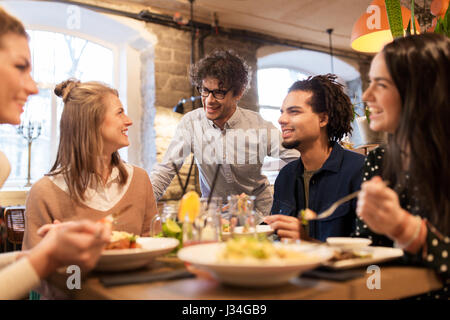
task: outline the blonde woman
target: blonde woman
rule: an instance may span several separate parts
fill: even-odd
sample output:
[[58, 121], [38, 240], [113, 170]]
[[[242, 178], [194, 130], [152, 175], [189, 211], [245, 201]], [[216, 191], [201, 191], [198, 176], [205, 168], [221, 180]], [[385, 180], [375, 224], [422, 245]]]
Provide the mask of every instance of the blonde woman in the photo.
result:
[[63, 99], [64, 107], [60, 124], [60, 141], [56, 161], [48, 174], [33, 185], [26, 203], [26, 229], [24, 239], [25, 248], [33, 247], [39, 240], [35, 233], [42, 225], [51, 223], [55, 220], [64, 221], [85, 219], [96, 221], [110, 214], [116, 214], [114, 229], [140, 235], [148, 234], [152, 217], [157, 211], [151, 183], [145, 170], [125, 163], [120, 158], [118, 150], [129, 145], [127, 131], [132, 122], [125, 112], [116, 90], [97, 82], [81, 82], [74, 80], [68, 80], [56, 86], [55, 94]]
[[[98, 82], [89, 82], [81, 83], [73, 78], [56, 85], [55, 94], [63, 99], [64, 105], [60, 123], [60, 140], [55, 163], [48, 174], [33, 185], [26, 202], [26, 225], [23, 245], [25, 249], [34, 247], [40, 240], [36, 233], [39, 228], [56, 220], [64, 222], [84, 219], [97, 221], [111, 214], [115, 215], [114, 230], [124, 231], [138, 235], [145, 235], [149, 233], [151, 219], [157, 211], [151, 183], [145, 170], [125, 163], [121, 160], [118, 150], [129, 145], [127, 131], [132, 122], [125, 112], [116, 90]], [[64, 298], [56, 289], [44, 283], [38, 291], [42, 298]]]
[[[23, 297], [43, 279], [60, 267], [73, 264], [79, 265], [83, 270], [88, 270], [95, 266], [103, 247], [109, 240], [110, 230], [101, 225], [86, 221], [62, 223], [52, 228], [48, 232], [48, 227], [39, 231], [39, 238], [43, 240], [32, 250], [0, 254], [0, 300], [7, 299], [18, 299]], [[31, 67], [31, 60], [27, 34], [21, 22], [0, 8], [0, 124], [20, 124], [20, 116], [23, 111], [23, 107], [29, 96], [38, 93], [36, 85], [30, 75]], [[6, 157], [0, 151], [0, 188], [9, 174], [10, 165]]]

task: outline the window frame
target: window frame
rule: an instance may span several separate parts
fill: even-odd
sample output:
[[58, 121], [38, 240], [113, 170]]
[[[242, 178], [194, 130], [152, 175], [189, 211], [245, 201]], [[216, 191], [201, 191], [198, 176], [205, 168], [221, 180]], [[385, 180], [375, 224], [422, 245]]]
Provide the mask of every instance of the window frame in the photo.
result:
[[[154, 155], [146, 153], [148, 146], [141, 145], [141, 141], [155, 129], [146, 127], [149, 123], [148, 117], [153, 125], [154, 111], [154, 92], [144, 93], [144, 87], [154, 87], [154, 77], [150, 65], [153, 61], [156, 38], [146, 30], [142, 23], [120, 17], [108, 15], [70, 4], [51, 2], [21, 1], [7, 1], [2, 1], [2, 7], [23, 22], [27, 30], [35, 30], [62, 33], [87, 40], [112, 50], [114, 67], [113, 72], [113, 85], [118, 92], [124, 108], [134, 123], [129, 132], [131, 146], [120, 150], [121, 155], [137, 165], [149, 169], [153, 165]], [[73, 10], [78, 11], [83, 20], [77, 28], [71, 28], [67, 23], [67, 17]], [[23, 186], [11, 185], [9, 178], [1, 190], [27, 190]], [[57, 143], [52, 143], [54, 155], [56, 155]], [[56, 105], [56, 98], [52, 93], [52, 104]], [[32, 177], [35, 182], [41, 177]], [[49, 14], [55, 17], [49, 20]], [[131, 111], [127, 106], [132, 106]]]

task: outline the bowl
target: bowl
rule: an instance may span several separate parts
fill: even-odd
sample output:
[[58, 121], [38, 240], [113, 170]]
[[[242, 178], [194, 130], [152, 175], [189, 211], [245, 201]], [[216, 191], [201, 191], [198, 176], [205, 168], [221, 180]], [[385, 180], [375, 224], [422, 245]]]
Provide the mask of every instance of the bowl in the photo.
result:
[[341, 237], [328, 237], [326, 240], [327, 244], [331, 246], [336, 247], [343, 249], [352, 249], [361, 248], [369, 246], [372, 242], [370, 239], [363, 238]]
[[219, 259], [220, 252], [225, 248], [226, 243], [216, 243], [199, 245], [182, 248], [178, 253], [178, 257], [182, 260], [193, 265], [196, 268], [205, 270], [209, 272], [219, 281], [226, 284], [242, 287], [268, 287], [285, 284], [293, 278], [298, 277], [302, 272], [316, 268], [324, 262], [330, 259], [334, 253], [333, 249], [323, 246], [311, 248], [311, 246], [299, 244], [284, 244], [279, 242], [274, 244], [275, 246], [303, 253], [303, 258], [299, 259], [284, 261], [252, 261], [244, 260], [241, 262], [229, 262]]
[[[257, 225], [256, 228], [256, 232], [258, 235], [262, 235], [263, 234], [267, 236], [273, 233], [274, 233], [274, 231], [271, 227], [270, 225]], [[243, 226], [239, 226], [235, 227], [235, 233], [239, 235], [243, 235], [248, 234], [243, 232]], [[229, 232], [222, 232], [222, 240], [226, 240], [230, 238], [231, 237], [231, 233]]]

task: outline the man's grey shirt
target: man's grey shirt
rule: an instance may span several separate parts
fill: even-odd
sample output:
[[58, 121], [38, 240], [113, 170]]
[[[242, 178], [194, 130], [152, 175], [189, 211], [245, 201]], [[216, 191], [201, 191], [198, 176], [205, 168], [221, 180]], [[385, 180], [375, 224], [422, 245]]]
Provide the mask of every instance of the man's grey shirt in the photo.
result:
[[223, 131], [206, 117], [203, 108], [196, 109], [184, 115], [178, 125], [174, 136], [161, 163], [155, 165], [151, 173], [151, 180], [156, 200], [160, 199], [176, 173], [172, 163], [176, 164], [177, 168], [181, 167], [186, 157], [193, 153], [199, 170], [199, 178], [202, 197], [209, 197], [212, 184], [218, 163], [222, 164], [212, 196], [221, 196], [225, 204], [228, 195], [245, 193], [256, 196], [256, 208], [265, 215], [269, 215], [272, 204], [273, 196], [269, 188], [269, 182], [266, 176], [262, 175], [261, 170], [265, 157], [269, 156], [289, 162], [297, 159], [300, 155], [298, 151], [285, 149], [281, 144], [281, 133], [272, 123], [263, 119], [259, 113], [237, 107], [236, 111], [225, 124]]

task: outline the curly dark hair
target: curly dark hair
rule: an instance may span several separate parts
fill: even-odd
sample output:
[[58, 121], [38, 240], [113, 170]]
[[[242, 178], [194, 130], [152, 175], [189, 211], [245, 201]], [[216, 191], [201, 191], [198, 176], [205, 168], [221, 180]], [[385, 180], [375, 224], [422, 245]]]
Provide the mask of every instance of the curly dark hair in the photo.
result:
[[219, 50], [214, 51], [191, 66], [190, 73], [191, 83], [197, 88], [202, 86], [202, 81], [208, 77], [214, 78], [218, 80], [220, 89], [231, 89], [234, 96], [246, 91], [248, 89], [251, 77], [251, 68], [245, 61], [232, 50]]
[[353, 108], [350, 98], [344, 93], [342, 85], [336, 81], [337, 76], [332, 74], [327, 74], [325, 75], [311, 76], [304, 80], [297, 81], [289, 88], [288, 92], [301, 90], [300, 91], [312, 92], [312, 96], [309, 103], [315, 113], [321, 113], [325, 112], [328, 116], [327, 133], [330, 144], [341, 140], [345, 134], [351, 134], [352, 130], [351, 124], [353, 117]]

